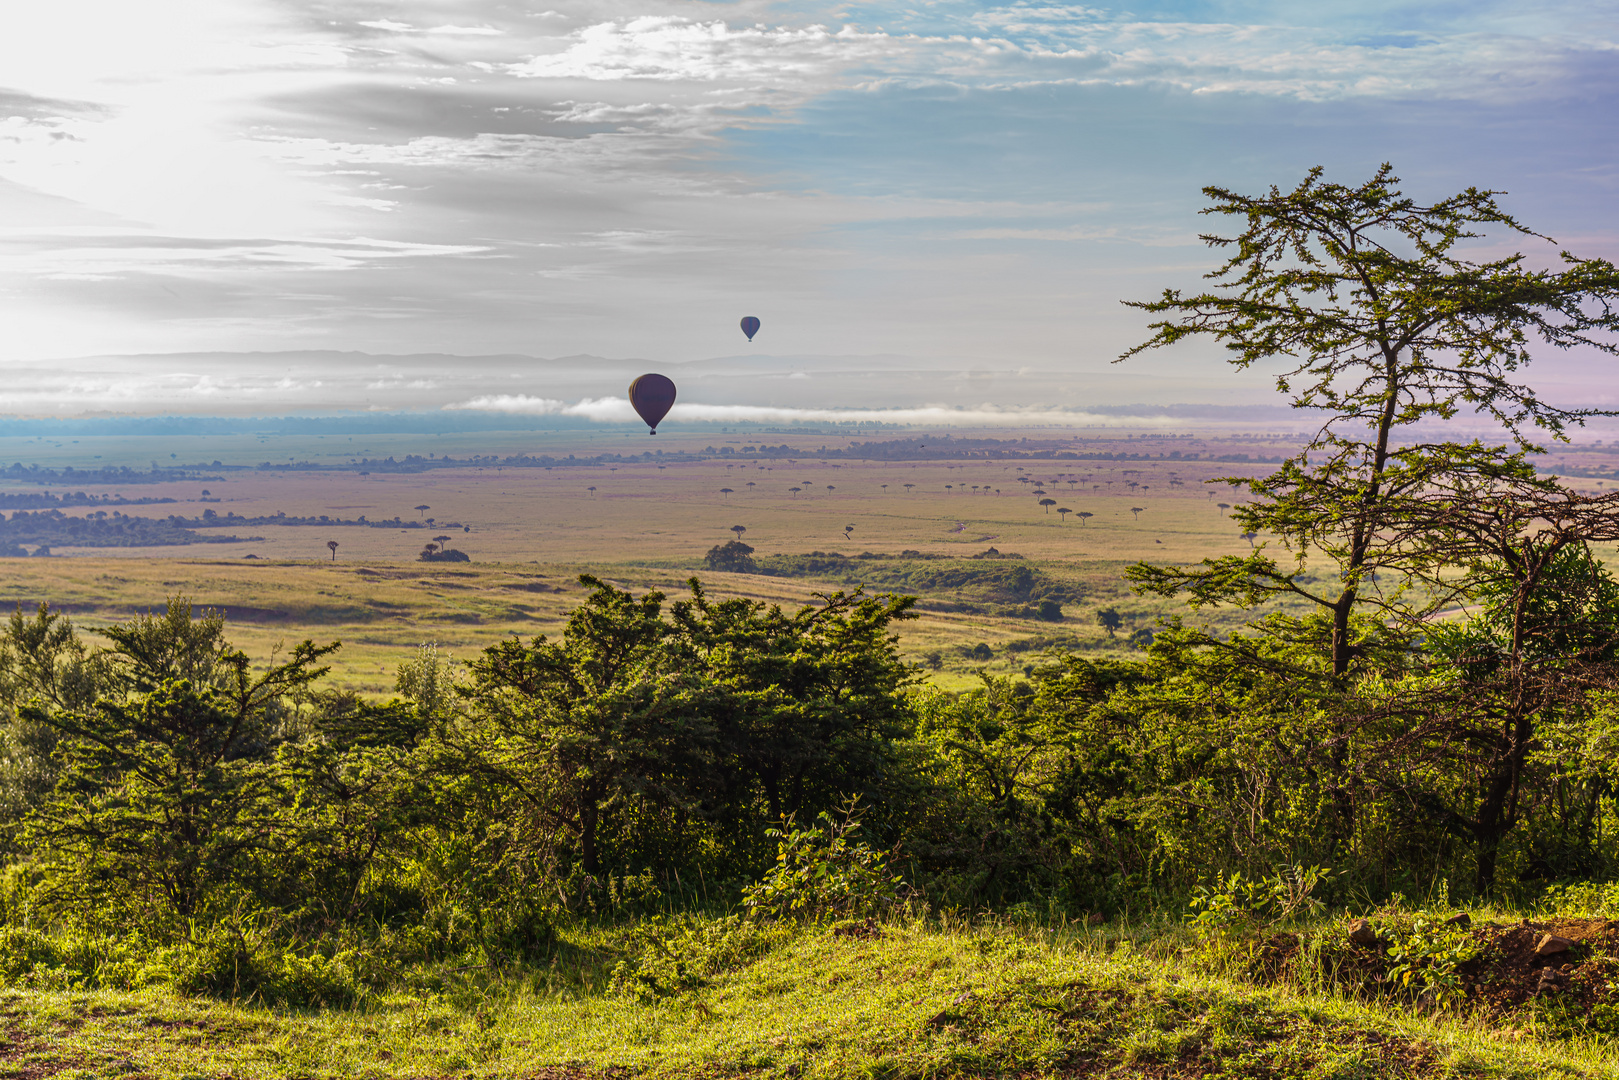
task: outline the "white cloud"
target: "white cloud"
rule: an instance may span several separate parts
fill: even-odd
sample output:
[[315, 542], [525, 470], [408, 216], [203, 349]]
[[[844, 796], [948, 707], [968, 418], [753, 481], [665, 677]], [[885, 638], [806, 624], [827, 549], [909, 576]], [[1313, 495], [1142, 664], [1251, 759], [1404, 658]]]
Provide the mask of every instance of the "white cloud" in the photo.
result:
[[643, 16], [590, 25], [572, 34], [572, 43], [561, 53], [537, 56], [507, 68], [512, 74], [526, 78], [581, 78], [595, 80], [646, 79], [791, 83], [865, 60], [873, 60], [896, 51], [887, 34], [864, 32], [846, 26], [836, 31], [818, 24], [800, 27], [731, 26], [722, 20], [702, 21], [666, 16]]
[[249, 267], [261, 271], [353, 271], [406, 259], [478, 256], [491, 250], [488, 246], [409, 243], [359, 237], [343, 240], [318, 238], [198, 240], [194, 238], [158, 236], [133, 230], [63, 229], [0, 234], [0, 272], [31, 273], [40, 277], [83, 280], [109, 279], [133, 272], [182, 276], [216, 272], [222, 267]]
[[[773, 424], [870, 422], [941, 427], [1134, 427], [1146, 423], [1166, 427], [1183, 426], [1186, 421], [1164, 416], [1107, 416], [1075, 410], [1038, 407], [1014, 408], [986, 405], [975, 408], [930, 407], [878, 409], [828, 409], [676, 403], [664, 422], [759, 423]], [[628, 399], [613, 397], [586, 399], [571, 404], [555, 399], [516, 395], [485, 395], [444, 407], [450, 410], [475, 410], [534, 415], [554, 415], [580, 417], [603, 423], [634, 423], [639, 419]]]

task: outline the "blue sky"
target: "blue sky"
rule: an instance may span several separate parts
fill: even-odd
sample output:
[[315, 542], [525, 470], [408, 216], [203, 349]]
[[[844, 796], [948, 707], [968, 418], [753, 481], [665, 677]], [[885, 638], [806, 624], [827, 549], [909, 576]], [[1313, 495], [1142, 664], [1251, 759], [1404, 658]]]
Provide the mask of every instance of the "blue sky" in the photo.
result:
[[[1201, 186], [1292, 185], [1315, 163], [1349, 182], [1392, 160], [1414, 195], [1436, 198], [1471, 184], [1508, 190], [1507, 207], [1578, 253], [1618, 258], [1619, 5], [1569, 4], [827, 4], [466, 0], [380, 3], [241, 0], [64, 1], [11, 14], [0, 47], [0, 361], [30, 363], [0, 394], [0, 412], [146, 406], [112, 375], [36, 361], [97, 353], [303, 349], [640, 357], [666, 364], [748, 351], [735, 323], [750, 312], [766, 323], [755, 349], [780, 354], [902, 353], [940, 363], [1096, 371], [1141, 334], [1141, 320], [1117, 301], [1192, 282], [1212, 259], [1196, 241]], [[1218, 359], [1195, 350], [1146, 360], [1166, 400], [1196, 400]], [[1569, 358], [1552, 358], [1546, 377], [1608, 393], [1616, 381]], [[198, 384], [191, 405], [229, 398], [232, 373], [220, 369]], [[310, 403], [355, 404], [333, 385], [308, 388]]]

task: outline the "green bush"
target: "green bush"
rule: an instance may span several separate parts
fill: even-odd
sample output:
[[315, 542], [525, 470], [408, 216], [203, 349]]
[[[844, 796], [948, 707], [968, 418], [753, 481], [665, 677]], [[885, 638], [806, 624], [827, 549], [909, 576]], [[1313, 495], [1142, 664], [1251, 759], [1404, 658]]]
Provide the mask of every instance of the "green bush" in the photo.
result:
[[703, 988], [714, 977], [752, 963], [792, 934], [788, 927], [773, 927], [732, 915], [708, 922], [688, 921], [670, 923], [659, 920], [647, 921], [636, 928], [637, 955], [615, 965], [608, 986], [612, 992], [648, 1001]]
[[857, 800], [848, 801], [839, 819], [824, 811], [817, 817], [818, 825], [805, 829], [793, 828], [791, 816], [784, 819], [784, 828], [769, 830], [768, 835], [778, 840], [778, 860], [761, 881], [744, 890], [744, 904], [752, 915], [782, 919], [866, 916], [897, 901], [903, 878], [892, 873], [884, 855], [855, 838], [860, 829]]
[[173, 987], [180, 992], [230, 1000], [259, 999], [273, 1004], [297, 1006], [347, 1006], [367, 996], [371, 990], [358, 977], [355, 951], [340, 950], [328, 955], [318, 951], [303, 952], [259, 934], [221, 927], [196, 940], [166, 950], [164, 958]]

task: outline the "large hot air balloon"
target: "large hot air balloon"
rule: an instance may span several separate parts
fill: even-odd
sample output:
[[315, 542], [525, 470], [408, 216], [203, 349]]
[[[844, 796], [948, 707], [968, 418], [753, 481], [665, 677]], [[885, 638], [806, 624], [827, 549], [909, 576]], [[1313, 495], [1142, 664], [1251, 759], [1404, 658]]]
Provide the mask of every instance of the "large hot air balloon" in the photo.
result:
[[759, 330], [761, 326], [760, 320], [756, 317], [750, 315], [742, 319], [740, 325], [748, 340], [751, 342], [754, 336]]
[[649, 426], [652, 434], [656, 434], [656, 426], [667, 414], [676, 400], [676, 389], [673, 382], [662, 374], [649, 373], [639, 377], [630, 384], [628, 391], [629, 400], [636, 411]]

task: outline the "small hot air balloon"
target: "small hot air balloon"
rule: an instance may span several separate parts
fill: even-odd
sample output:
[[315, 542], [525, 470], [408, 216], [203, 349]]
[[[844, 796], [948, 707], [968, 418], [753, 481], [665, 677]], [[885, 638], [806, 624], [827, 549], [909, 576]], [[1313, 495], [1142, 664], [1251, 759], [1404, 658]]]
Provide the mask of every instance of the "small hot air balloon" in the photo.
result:
[[649, 373], [639, 377], [632, 382], [628, 390], [629, 400], [636, 411], [649, 426], [652, 434], [656, 434], [656, 426], [667, 414], [676, 400], [676, 389], [673, 382], [662, 374]]
[[761, 322], [757, 317], [751, 316], [747, 316], [742, 319], [740, 325], [748, 340], [751, 342], [754, 336], [759, 330], [761, 326]]

